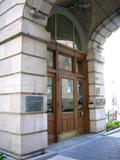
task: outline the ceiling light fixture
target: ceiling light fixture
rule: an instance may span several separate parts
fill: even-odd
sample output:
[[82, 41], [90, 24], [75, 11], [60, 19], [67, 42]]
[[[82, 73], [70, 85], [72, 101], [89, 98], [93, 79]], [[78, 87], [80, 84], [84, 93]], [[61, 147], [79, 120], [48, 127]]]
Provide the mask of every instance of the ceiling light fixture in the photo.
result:
[[90, 8], [90, 3], [86, 2], [85, 3], [81, 3], [80, 0], [78, 0], [72, 4], [69, 9], [70, 9], [77, 14], [79, 14], [83, 11], [89, 8]]

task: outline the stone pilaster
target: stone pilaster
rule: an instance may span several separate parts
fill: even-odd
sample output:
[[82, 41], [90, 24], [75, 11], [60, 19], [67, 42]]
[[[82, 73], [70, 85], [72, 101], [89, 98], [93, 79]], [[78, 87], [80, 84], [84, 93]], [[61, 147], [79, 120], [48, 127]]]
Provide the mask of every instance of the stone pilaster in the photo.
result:
[[[4, 0], [0, 2], [0, 150], [18, 159], [21, 159], [42, 153], [47, 146], [47, 116], [46, 112], [47, 108], [47, 50], [47, 44], [50, 39], [50, 34], [46, 32], [45, 26], [47, 21], [47, 17], [48, 13], [52, 7], [52, 1], [48, 2], [38, 1], [28, 1], [25, 7], [26, 0]], [[29, 11], [33, 8], [32, 4], [37, 5], [44, 13], [45, 19], [34, 19]], [[30, 98], [37, 100], [37, 98], [41, 100], [41, 110], [34, 110], [26, 109], [30, 107], [30, 103], [34, 103], [34, 100], [29, 102]], [[39, 6], [36, 4], [40, 2]]]
[[105, 111], [104, 107], [105, 103], [104, 92], [104, 88], [103, 71], [104, 59], [101, 54], [100, 51], [100, 47], [99, 49], [93, 48], [89, 48], [88, 54], [87, 56], [88, 64], [88, 68], [89, 86], [89, 100], [90, 118], [90, 131], [96, 133], [105, 130]]

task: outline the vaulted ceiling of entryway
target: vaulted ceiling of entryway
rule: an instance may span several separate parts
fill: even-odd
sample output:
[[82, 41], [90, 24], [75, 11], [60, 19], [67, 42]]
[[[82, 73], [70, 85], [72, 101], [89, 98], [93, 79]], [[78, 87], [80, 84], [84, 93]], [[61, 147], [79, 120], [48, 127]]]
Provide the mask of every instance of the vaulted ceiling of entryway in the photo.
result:
[[[84, 31], [87, 38], [88, 39], [89, 39], [91, 35], [100, 24], [104, 22], [103, 21], [109, 17], [114, 13], [120, 8], [120, 0], [58, 0], [57, 3], [59, 5], [67, 9], [73, 13], [78, 19], [83, 28]], [[117, 12], [117, 17], [119, 13], [120, 12]], [[114, 23], [113, 21], [112, 23]]]

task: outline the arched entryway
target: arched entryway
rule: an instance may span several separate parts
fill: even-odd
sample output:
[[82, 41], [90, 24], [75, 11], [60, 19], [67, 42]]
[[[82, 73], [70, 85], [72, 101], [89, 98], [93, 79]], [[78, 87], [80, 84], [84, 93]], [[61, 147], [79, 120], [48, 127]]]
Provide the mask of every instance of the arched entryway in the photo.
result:
[[[53, 10], [52, 12], [57, 13], [51, 15], [48, 20], [47, 29], [51, 34], [52, 41], [48, 44], [48, 95], [47, 99], [48, 109], [48, 137], [49, 143], [57, 142], [59, 140], [82, 134], [89, 132], [89, 120], [88, 97], [88, 87], [87, 72], [87, 68], [86, 53], [82, 51], [85, 46], [84, 35], [83, 30], [80, 30], [79, 24], [77, 20], [72, 13], [64, 9], [59, 7], [58, 12]], [[63, 14], [64, 12], [68, 15]]]
[[[0, 72], [0, 112], [1, 116], [0, 131], [0, 149], [18, 159], [25, 159], [34, 155], [43, 153], [48, 144], [47, 125], [47, 75], [47, 56], [48, 50], [47, 45], [51, 40], [50, 33], [46, 31], [47, 21], [50, 14], [51, 10], [55, 5], [56, 0], [16, 0], [18, 1], [10, 0], [1, 0], [0, 3]], [[96, 30], [97, 34], [93, 34], [93, 35], [88, 45], [88, 54], [87, 58], [88, 60], [89, 82], [89, 101], [90, 115], [91, 132], [98, 132], [105, 129], [104, 116], [104, 107], [104, 97], [103, 92], [101, 93], [103, 87], [102, 76], [100, 72], [102, 73], [102, 69], [101, 62], [103, 63], [103, 57], [99, 54], [101, 46], [100, 46], [104, 41], [104, 37], [102, 33], [98, 34], [99, 31], [106, 31], [107, 25], [105, 28]], [[78, 9], [75, 4], [74, 9], [77, 9], [75, 13], [81, 13], [77, 11], [79, 10], [84, 11], [89, 8], [90, 4], [80, 4]], [[117, 24], [119, 27], [119, 12], [111, 17], [110, 16], [110, 20], [115, 21], [113, 25], [115, 29]], [[108, 24], [107, 35], [112, 27]], [[67, 82], [71, 87], [71, 81]], [[68, 92], [72, 89], [69, 87]], [[73, 59], [74, 55], [70, 55]], [[107, 16], [103, 17], [102, 21]], [[106, 21], [103, 26], [109, 21]], [[83, 15], [83, 20], [86, 20], [84, 17]], [[89, 19], [85, 22], [88, 23]], [[87, 13], [91, 13], [91, 10]], [[75, 50], [71, 53], [75, 53]], [[84, 28], [86, 26], [84, 23]], [[64, 78], [62, 82], [60, 83], [64, 82]], [[116, 1], [117, 3], [120, 1]]]

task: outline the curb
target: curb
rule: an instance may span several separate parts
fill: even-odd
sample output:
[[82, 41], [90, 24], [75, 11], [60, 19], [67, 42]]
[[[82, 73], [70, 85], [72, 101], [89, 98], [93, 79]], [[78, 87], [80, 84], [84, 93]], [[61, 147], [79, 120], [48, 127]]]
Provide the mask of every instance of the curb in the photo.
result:
[[27, 159], [30, 160], [46, 160], [57, 155], [57, 153], [52, 151], [46, 151], [44, 154]]
[[[46, 160], [53, 157], [57, 155], [57, 153], [52, 151], [46, 151], [44, 154], [36, 156], [30, 158], [26, 158], [26, 160]], [[6, 155], [7, 159], [8, 160], [17, 160], [17, 159], [7, 156]]]
[[120, 132], [120, 128], [115, 128], [117, 129], [114, 129], [110, 131], [106, 132], [108, 131], [101, 132], [97, 134], [102, 135], [104, 136], [109, 135], [115, 133]]

